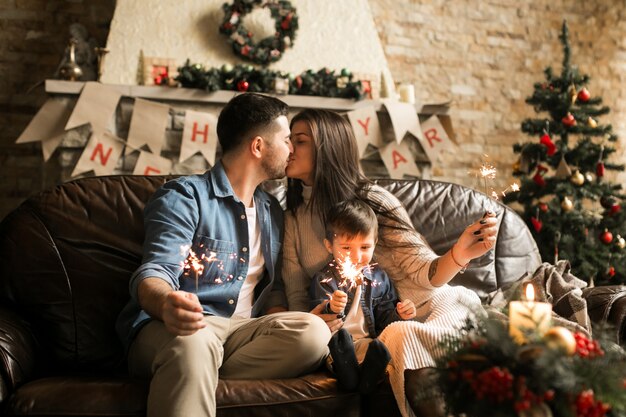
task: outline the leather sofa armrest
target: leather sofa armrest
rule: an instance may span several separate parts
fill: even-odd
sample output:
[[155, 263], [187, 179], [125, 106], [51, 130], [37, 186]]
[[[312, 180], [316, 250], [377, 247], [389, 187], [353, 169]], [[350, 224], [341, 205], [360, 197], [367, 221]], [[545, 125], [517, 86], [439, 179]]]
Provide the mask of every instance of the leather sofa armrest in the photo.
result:
[[36, 341], [29, 324], [15, 312], [5, 307], [0, 307], [0, 403], [4, 402], [13, 390], [18, 386], [32, 378], [35, 372], [36, 345]]
[[615, 286], [602, 286], [583, 289], [583, 296], [587, 302], [588, 313], [592, 323], [601, 324], [608, 324], [615, 333], [615, 342], [622, 345], [626, 340], [626, 286], [613, 285]]

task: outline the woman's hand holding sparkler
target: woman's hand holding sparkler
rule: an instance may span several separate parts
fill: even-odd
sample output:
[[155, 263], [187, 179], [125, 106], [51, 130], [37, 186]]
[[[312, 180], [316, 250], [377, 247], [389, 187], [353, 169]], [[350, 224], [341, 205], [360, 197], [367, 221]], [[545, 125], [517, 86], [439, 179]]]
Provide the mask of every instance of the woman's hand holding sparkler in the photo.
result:
[[397, 303], [396, 308], [398, 315], [404, 320], [408, 320], [413, 319], [416, 315], [416, 308], [413, 302], [409, 299], [405, 299], [405, 300]]
[[184, 336], [193, 334], [206, 326], [203, 320], [202, 307], [196, 294], [183, 291], [171, 291], [165, 297], [161, 310], [162, 312], [161, 317], [167, 330], [171, 333], [180, 336]]
[[488, 211], [481, 219], [473, 223], [465, 229], [451, 250], [453, 259], [457, 265], [461, 266], [465, 265], [473, 259], [480, 257], [493, 248], [496, 242], [496, 238], [498, 231], [498, 221], [494, 212]]
[[347, 304], [348, 297], [346, 293], [340, 290], [335, 290], [332, 295], [330, 301], [330, 308], [334, 313], [339, 314], [344, 313], [344, 309]]

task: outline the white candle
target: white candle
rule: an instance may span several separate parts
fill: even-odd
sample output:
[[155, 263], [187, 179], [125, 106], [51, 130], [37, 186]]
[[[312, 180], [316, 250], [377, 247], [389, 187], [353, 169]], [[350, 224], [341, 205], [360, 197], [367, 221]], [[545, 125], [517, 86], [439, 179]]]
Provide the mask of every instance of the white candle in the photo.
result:
[[415, 104], [415, 90], [413, 85], [411, 84], [402, 84], [399, 88], [400, 101], [406, 103]]
[[509, 305], [509, 332], [516, 342], [521, 344], [526, 342], [526, 335], [533, 332], [541, 336], [551, 327], [551, 315], [552, 307], [550, 303], [534, 301], [534, 289], [531, 283], [526, 288], [526, 297], [527, 301], [512, 301]]

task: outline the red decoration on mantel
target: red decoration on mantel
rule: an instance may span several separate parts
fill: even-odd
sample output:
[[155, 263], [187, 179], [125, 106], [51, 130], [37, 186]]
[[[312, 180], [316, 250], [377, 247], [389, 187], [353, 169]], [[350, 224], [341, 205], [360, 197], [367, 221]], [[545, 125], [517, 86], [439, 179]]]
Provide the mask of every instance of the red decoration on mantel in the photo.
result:
[[168, 66], [154, 65], [152, 69], [153, 80], [155, 85], [167, 85], [169, 79]]
[[244, 80], [242, 80], [237, 83], [237, 90], [241, 92], [245, 92], [248, 90], [249, 86], [249, 85], [248, 81]]

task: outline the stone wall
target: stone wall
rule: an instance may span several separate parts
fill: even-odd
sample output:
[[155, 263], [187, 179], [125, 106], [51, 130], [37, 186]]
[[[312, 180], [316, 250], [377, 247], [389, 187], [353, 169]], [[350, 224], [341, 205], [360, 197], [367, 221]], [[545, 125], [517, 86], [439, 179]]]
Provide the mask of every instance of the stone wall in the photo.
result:
[[[478, 165], [482, 154], [488, 154], [499, 170], [498, 183], [503, 186], [510, 180], [511, 166], [515, 159], [511, 146], [516, 142], [533, 140], [520, 133], [520, 121], [535, 114], [523, 101], [532, 91], [533, 83], [543, 80], [543, 70], [549, 64], [559, 71], [562, 59], [558, 35], [563, 17], [569, 21], [573, 64], [593, 78], [589, 87], [593, 95], [600, 95], [613, 111], [600, 119], [600, 123], [611, 123], [623, 142], [626, 135], [626, 0], [593, 0], [585, 2], [562, 0], [495, 0], [478, 3], [472, 0], [369, 0], [388, 64], [395, 81], [415, 84], [419, 101], [428, 103], [452, 100], [452, 120], [462, 152], [444, 155], [433, 168], [434, 178], [479, 186], [467, 172]], [[37, 84], [54, 73], [67, 42], [67, 28], [72, 21], [84, 24], [100, 44], [104, 44], [115, 0], [3, 0], [0, 8], [0, 218], [29, 195], [57, 179], [59, 159], [43, 167], [39, 145], [14, 145], [15, 140], [46, 98], [42, 86]], [[626, 162], [623, 147], [613, 159]], [[617, 180], [625, 183], [626, 176], [622, 173]]]

